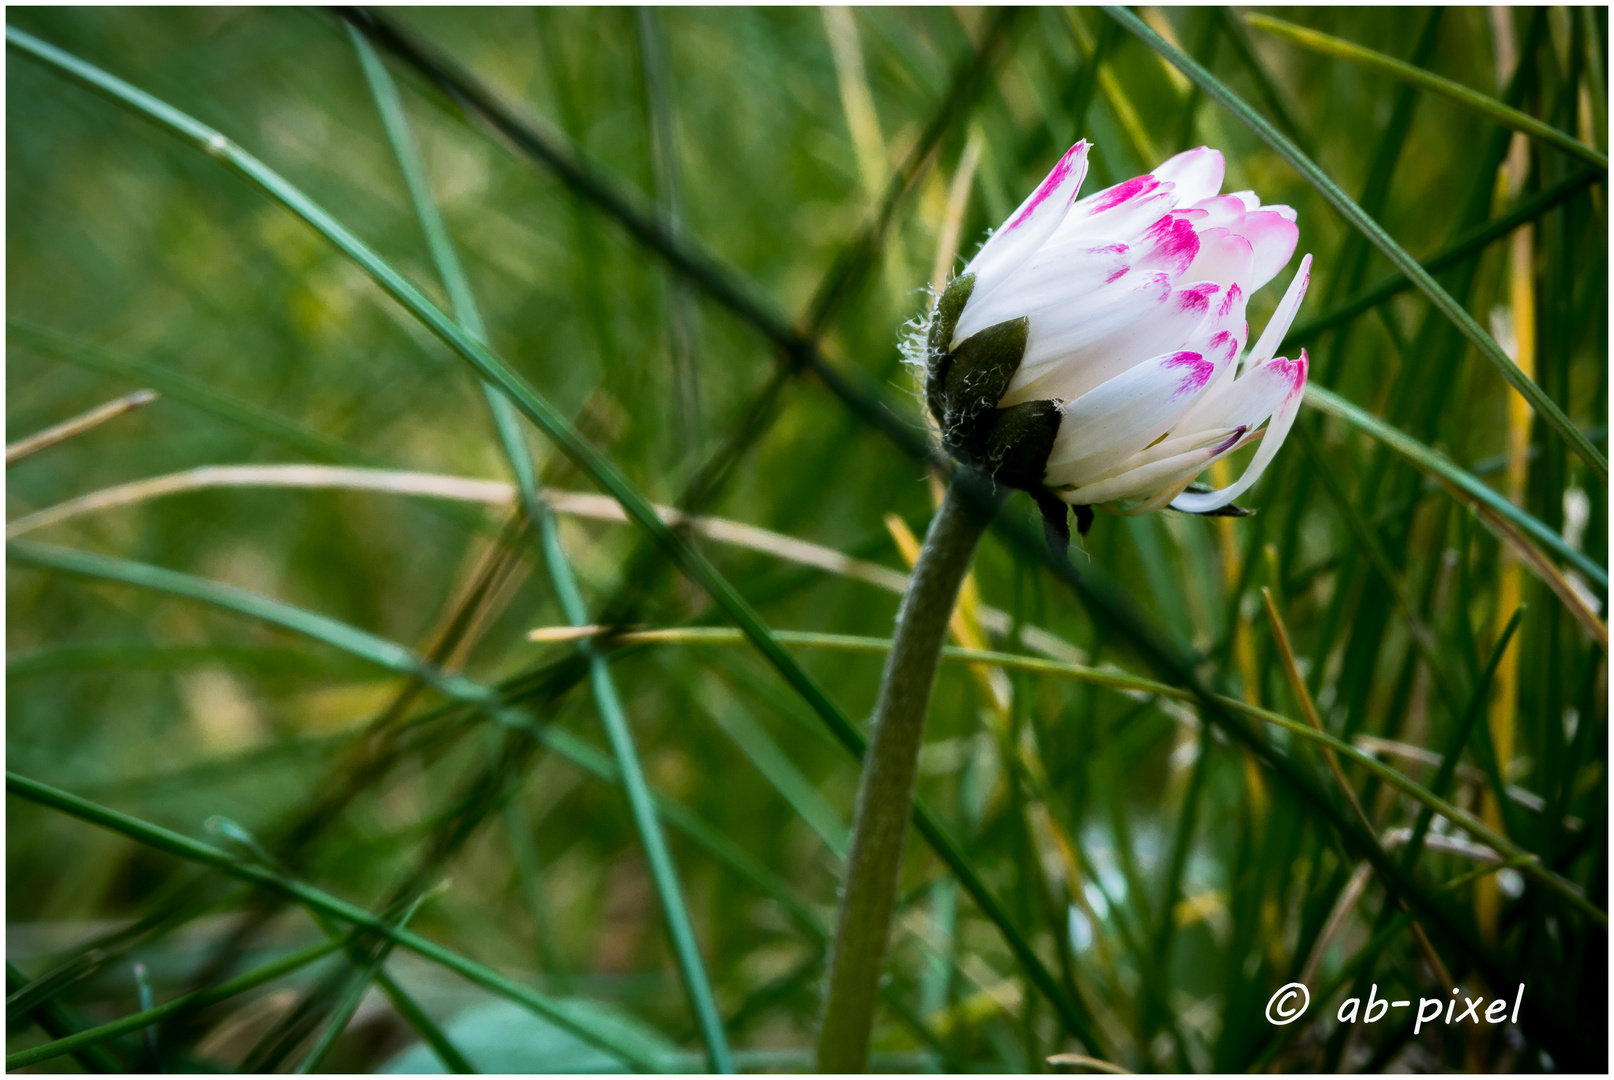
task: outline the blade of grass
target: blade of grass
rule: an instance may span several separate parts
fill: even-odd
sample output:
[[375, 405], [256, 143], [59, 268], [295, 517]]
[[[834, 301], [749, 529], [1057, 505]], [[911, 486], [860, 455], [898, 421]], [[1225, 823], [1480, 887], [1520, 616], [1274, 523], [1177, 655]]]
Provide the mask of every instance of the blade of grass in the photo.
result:
[[1289, 110], [1285, 95], [1277, 88], [1265, 66], [1256, 55], [1254, 43], [1245, 24], [1230, 7], [1217, 6], [1212, 9], [1240, 61], [1256, 86], [1266, 106], [1279, 125], [1297, 145], [1309, 153], [1311, 149], [1310, 141]]
[[1522, 133], [1590, 163], [1606, 173], [1608, 166], [1607, 156], [1584, 144], [1570, 135], [1481, 93], [1419, 67], [1345, 40], [1263, 14], [1251, 13], [1242, 16], [1247, 25], [1282, 38], [1311, 52], [1343, 60], [1356, 66], [1388, 76], [1420, 89], [1445, 97], [1476, 112], [1497, 124]]
[[397, 982], [386, 970], [376, 972], [376, 983], [389, 998], [394, 1008], [410, 1027], [418, 1033], [448, 1070], [455, 1074], [473, 1074], [477, 1071], [445, 1034], [439, 1026]]
[[[84, 1025], [55, 1002], [47, 1002], [35, 1007], [31, 1013], [31, 1018], [47, 1036], [56, 1039], [67, 1037], [84, 1030]], [[124, 1066], [103, 1047], [91, 1046], [79, 1050], [72, 1055], [87, 1072], [112, 1074], [126, 1071]], [[17, 991], [28, 985], [30, 981], [8, 958], [6, 966], [8, 994]]]
[[28, 457], [93, 429], [143, 406], [156, 399], [158, 395], [153, 389], [143, 389], [103, 404], [74, 417], [10, 444], [5, 448], [5, 464], [7, 468]]
[[1171, 46], [1127, 8], [1106, 5], [1105, 10], [1133, 34], [1166, 57], [1207, 93], [1230, 111], [1303, 176], [1339, 211], [1346, 221], [1357, 228], [1447, 317], [1476, 349], [1531, 406], [1535, 413], [1584, 461], [1598, 480], [1608, 481], [1607, 460], [1536, 383], [1523, 374], [1492, 337], [1433, 277], [1299, 148], [1206, 69]]
[[[1484, 826], [1476, 817], [1433, 795], [1429, 790], [1355, 746], [1307, 724], [1230, 696], [1212, 695], [1216, 705], [1277, 726], [1364, 767], [1408, 797], [1456, 822], [1510, 857], [1530, 857], [1528, 853]], [[1120, 690], [1189, 702], [1200, 700], [1196, 692], [1137, 676], [1017, 654], [944, 646], [942, 656], [960, 663], [979, 664], [1072, 679]], [[727, 628], [680, 628], [621, 632], [615, 639], [627, 643], [700, 644], [743, 644], [740, 632]], [[882, 653], [890, 649], [889, 639], [781, 631], [775, 632], [780, 642], [855, 652]], [[1576, 905], [1598, 917], [1605, 916], [1572, 886], [1543, 869], [1538, 856], [1531, 873], [1562, 895], [1572, 896]]]
[[[674, 112], [672, 76], [665, 35], [657, 8], [638, 5], [633, 13], [644, 91], [652, 173], [656, 198], [672, 231], [680, 233], [684, 216]], [[699, 317], [690, 283], [684, 278], [668, 271], [665, 275], [664, 296], [667, 345], [671, 356], [677, 442], [686, 461], [693, 461], [703, 442], [701, 381], [697, 357], [699, 349]]]
[[[349, 1024], [372, 980], [377, 976], [386, 954], [379, 949], [374, 951], [348, 980], [348, 988], [334, 1010], [315, 1044], [297, 1065], [295, 1074], [307, 1074], [316, 1070], [328, 1055]], [[405, 929], [426, 895], [422, 893], [393, 924], [400, 930]]]
[[301, 882], [288, 879], [256, 865], [244, 863], [220, 849], [84, 799], [7, 770], [7, 793], [43, 805], [153, 848], [271, 890], [320, 913], [381, 936], [461, 976], [481, 988], [514, 1001], [634, 1067], [651, 1072], [661, 1072], [660, 1063], [622, 1048], [614, 1041], [616, 1033], [597, 1024], [592, 1010], [573, 1009], [566, 1001], [551, 998], [407, 930], [401, 930], [370, 912]]
[[[1262, 586], [1261, 593], [1270, 628], [1292, 694], [1298, 704], [1305, 719], [1316, 732], [1325, 730], [1298, 666], [1294, 650], [1286, 627], [1277, 609], [1270, 588]], [[1376, 831], [1361, 804], [1357, 794], [1340, 767], [1337, 755], [1329, 748], [1323, 747], [1323, 755], [1330, 771], [1352, 811], [1365, 830], [1370, 834]]]

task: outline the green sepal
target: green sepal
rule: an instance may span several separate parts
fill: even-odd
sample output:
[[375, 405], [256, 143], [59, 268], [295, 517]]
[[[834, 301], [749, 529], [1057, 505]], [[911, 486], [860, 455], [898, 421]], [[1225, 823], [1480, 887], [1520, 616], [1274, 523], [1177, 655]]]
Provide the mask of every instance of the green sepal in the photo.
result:
[[941, 393], [954, 357], [950, 348], [957, 323], [972, 292], [977, 278], [972, 274], [966, 274], [950, 282], [939, 299], [932, 317], [927, 338], [927, 374], [926, 389], [927, 403], [933, 415], [940, 423], [946, 411], [946, 403]]
[[1047, 462], [1060, 426], [1062, 411], [1053, 400], [1037, 400], [1000, 409], [987, 419], [983, 435], [979, 442], [980, 466], [997, 480], [1010, 486], [1029, 490], [1041, 486]]
[[949, 283], [937, 303], [930, 325], [927, 343], [931, 359], [950, 352], [951, 341], [959, 319], [976, 283], [975, 274], [963, 274]]
[[978, 429], [980, 420], [996, 409], [1023, 358], [1029, 331], [1029, 319], [1022, 317], [994, 325], [972, 335], [953, 350], [940, 390], [942, 412], [938, 415], [944, 440], [948, 446], [974, 456], [980, 456], [978, 441], [986, 433]]

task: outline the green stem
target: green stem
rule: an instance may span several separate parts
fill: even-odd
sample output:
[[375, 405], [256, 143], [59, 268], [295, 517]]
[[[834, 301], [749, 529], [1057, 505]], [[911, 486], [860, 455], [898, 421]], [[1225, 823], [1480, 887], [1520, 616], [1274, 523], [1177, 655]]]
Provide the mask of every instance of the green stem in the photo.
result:
[[992, 517], [980, 508], [979, 476], [960, 470], [932, 522], [899, 613], [897, 629], [882, 678], [870, 746], [864, 763], [836, 933], [831, 949], [825, 1008], [817, 1046], [819, 1071], [837, 1073], [865, 1070], [881, 971], [890, 935], [925, 717], [951, 613], [973, 553]]

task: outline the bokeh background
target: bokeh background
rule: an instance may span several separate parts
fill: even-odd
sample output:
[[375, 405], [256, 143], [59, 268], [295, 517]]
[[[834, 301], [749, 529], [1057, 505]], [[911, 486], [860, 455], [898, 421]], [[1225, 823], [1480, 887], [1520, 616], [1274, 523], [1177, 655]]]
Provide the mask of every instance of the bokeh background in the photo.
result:
[[[936, 505], [926, 470], [885, 431], [925, 434], [900, 339], [943, 280], [1078, 136], [1096, 144], [1087, 191], [1132, 176], [1193, 145], [1224, 150], [1230, 189], [1295, 206], [1314, 281], [1286, 353], [1309, 349], [1314, 382], [1391, 424], [1519, 506], [1560, 546], [1522, 536], [1356, 426], [1309, 408], [1241, 519], [1100, 516], [1074, 561], [1209, 681], [1242, 701], [1304, 719], [1260, 591], [1269, 589], [1326, 729], [1466, 808], [1571, 885], [1559, 893], [1439, 816], [1410, 877], [1432, 906], [1414, 923], [1293, 776], [1351, 813], [1327, 761], [1278, 726], [1253, 724], [1266, 755], [1227, 735], [1193, 701], [1106, 685], [1091, 669], [1171, 681], [1154, 656], [1022, 543], [987, 538], [955, 642], [1053, 659], [1057, 672], [944, 662], [921, 763], [920, 790], [999, 909], [993, 919], [922, 839], [912, 835], [874, 1065], [894, 1070], [1050, 1071], [1049, 1055], [1075, 1053], [1134, 1070], [1606, 1070], [1607, 696], [1606, 485], [1527, 411], [1470, 343], [1414, 288], [1348, 308], [1393, 267], [1268, 143], [1099, 9], [410, 9], [384, 16], [488, 91], [584, 174], [568, 177], [384, 47], [380, 51], [492, 347], [651, 498], [723, 520], [686, 535], [776, 630], [889, 638], [906, 548]], [[807, 1069], [857, 763], [753, 647], [723, 638], [612, 646], [609, 669], [671, 849], [673, 878], [654, 872], [575, 643], [526, 637], [567, 623], [533, 529], [513, 504], [375, 491], [251, 484], [237, 479], [28, 527], [25, 540], [93, 553], [73, 574], [28, 547], [7, 566], [7, 769], [129, 817], [102, 829], [35, 794], [7, 799], [8, 1052], [14, 1053], [243, 974], [343, 931], [341, 922], [153, 846], [154, 825], [395, 919], [449, 951], [542, 995], [543, 1009], [405, 949], [331, 954], [38, 1069], [443, 1070], [443, 1039], [481, 1070], [582, 1071], [709, 1064], [663, 911], [683, 912], [741, 1068]], [[474, 372], [337, 250], [216, 160], [12, 48], [7, 57], [7, 442], [144, 387], [157, 401], [7, 467], [10, 522], [88, 493], [207, 466], [307, 464], [511, 480]], [[1142, 16], [1298, 145], [1420, 260], [1460, 247], [1438, 278], [1602, 448], [1607, 412], [1607, 168], [1503, 129], [1483, 111], [1299, 44], [1241, 9], [1142, 9]], [[446, 309], [450, 301], [350, 30], [337, 14], [303, 9], [10, 9], [7, 21], [210, 124], [300, 188]], [[1606, 152], [1607, 9], [1370, 8], [1265, 12], [1452, 79]], [[601, 501], [559, 500], [555, 533], [592, 619], [659, 628], [730, 626], [723, 610]], [[506, 696], [547, 734], [536, 742], [351, 649], [271, 625], [220, 599], [131, 584], [131, 562], [233, 586], [396, 642]], [[1508, 996], [1527, 986], [1519, 1025], [1336, 1024], [1348, 994]], [[790, 643], [791, 653], [856, 725], [871, 709], [882, 657]], [[1394, 858], [1422, 805], [1348, 759], [1341, 774]], [[526, 423], [521, 434], [546, 489], [599, 495], [589, 475]], [[1303, 978], [1314, 1002], [1300, 1023], [1269, 1024], [1268, 995]], [[861, 411], [808, 368], [815, 362], [868, 396]], [[1007, 944], [1005, 922], [1035, 956], [1060, 1002]], [[1250, 306], [1258, 332], [1293, 268]], [[1029, 529], [1035, 511], [1017, 494], [1004, 517]], [[663, 222], [650, 243], [623, 220]]]

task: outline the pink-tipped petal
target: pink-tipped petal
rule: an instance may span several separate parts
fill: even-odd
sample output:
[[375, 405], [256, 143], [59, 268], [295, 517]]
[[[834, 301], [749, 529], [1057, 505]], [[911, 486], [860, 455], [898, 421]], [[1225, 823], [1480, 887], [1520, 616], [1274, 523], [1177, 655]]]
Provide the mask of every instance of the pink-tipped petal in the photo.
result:
[[1000, 403], [1004, 407], [1035, 399], [1074, 400], [1143, 359], [1190, 347], [1185, 345], [1220, 305], [1220, 286], [1210, 281], [1176, 286], [1165, 300], [1155, 305], [1146, 294], [1136, 298], [1141, 304], [1127, 324], [1104, 337], [1069, 351], [1056, 365], [1040, 367], [1023, 364]]
[[1312, 257], [1309, 253], [1303, 257], [1294, 277], [1270, 320], [1246, 361], [1246, 367], [1258, 365], [1272, 357], [1280, 347], [1297, 314], [1308, 287]]
[[965, 272], [977, 274], [977, 288], [992, 288], [1027, 259], [1052, 235], [1071, 208], [1087, 172], [1089, 145], [1084, 139], [1071, 147], [1034, 191], [982, 247], [966, 268]]
[[1241, 426], [1249, 416], [1262, 411], [1274, 389], [1283, 395], [1271, 415], [1260, 446], [1246, 471], [1235, 483], [1217, 491], [1202, 493], [1184, 493], [1170, 503], [1176, 509], [1192, 513], [1202, 513], [1228, 505], [1250, 488], [1262, 475], [1284, 441], [1296, 417], [1303, 398], [1309, 365], [1308, 358], [1303, 350], [1298, 360], [1275, 359], [1240, 377], [1233, 387], [1235, 392], [1240, 389], [1239, 384], [1251, 379], [1261, 379], [1259, 390], [1241, 397], [1236, 411], [1244, 411], [1244, 417], [1237, 418]]
[[1152, 174], [1158, 181], [1174, 183], [1179, 205], [1190, 206], [1219, 193], [1225, 174], [1225, 160], [1220, 151], [1203, 146], [1174, 156], [1154, 170]]
[[1193, 263], [1199, 252], [1201, 243], [1193, 221], [1174, 213], [1161, 218], [1147, 229], [1136, 265], [1165, 271], [1175, 279], [1183, 275]]
[[1189, 280], [1210, 280], [1229, 283], [1238, 283], [1247, 294], [1252, 291], [1248, 284], [1254, 272], [1255, 260], [1253, 247], [1245, 238], [1224, 228], [1210, 228], [1199, 234], [1199, 249], [1193, 262], [1182, 275]]
[[1087, 218], [1106, 213], [1126, 204], [1143, 198], [1154, 192], [1160, 184], [1152, 175], [1147, 174], [1121, 182], [1079, 200], [1072, 209], [1077, 218]]
[[1272, 280], [1292, 256], [1298, 241], [1298, 227], [1293, 222], [1270, 210], [1264, 209], [1246, 215], [1235, 231], [1249, 242], [1254, 252], [1254, 271], [1248, 287], [1252, 293]]

